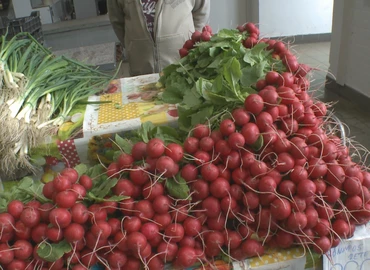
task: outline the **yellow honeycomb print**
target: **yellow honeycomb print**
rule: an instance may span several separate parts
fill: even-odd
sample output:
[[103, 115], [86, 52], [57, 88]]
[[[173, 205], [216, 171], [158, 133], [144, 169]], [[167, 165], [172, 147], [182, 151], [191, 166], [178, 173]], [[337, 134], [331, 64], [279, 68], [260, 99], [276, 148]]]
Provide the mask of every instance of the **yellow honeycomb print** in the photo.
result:
[[100, 104], [99, 108], [98, 119], [98, 124], [103, 124], [132, 119], [140, 117], [140, 112], [139, 107], [137, 103], [131, 103], [122, 105], [122, 93], [116, 93], [112, 94], [106, 94], [100, 96], [100, 101], [112, 101], [109, 103], [104, 103]]

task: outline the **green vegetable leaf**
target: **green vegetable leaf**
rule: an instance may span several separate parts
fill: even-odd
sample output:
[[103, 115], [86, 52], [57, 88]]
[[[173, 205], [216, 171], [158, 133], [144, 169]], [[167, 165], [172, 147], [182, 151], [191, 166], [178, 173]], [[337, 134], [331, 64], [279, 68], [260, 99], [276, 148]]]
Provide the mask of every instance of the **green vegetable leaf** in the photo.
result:
[[176, 104], [181, 102], [182, 100], [182, 95], [176, 91], [172, 91], [168, 88], [165, 88], [167, 89], [163, 92], [162, 99], [163, 101], [170, 104]]
[[150, 121], [142, 124], [140, 129], [138, 130], [138, 134], [141, 139], [146, 143], [150, 140], [150, 135], [151, 131], [155, 128], [155, 125], [151, 122]]
[[93, 201], [98, 202], [119, 202], [126, 199], [131, 198], [127, 196], [117, 196], [115, 195], [107, 198], [103, 198], [95, 196], [93, 193], [89, 192], [88, 191], [87, 196], [88, 198]]
[[185, 180], [178, 174], [176, 177], [172, 178], [168, 178], [165, 183], [166, 188], [169, 194], [173, 197], [179, 199], [184, 199], [188, 198], [190, 190]]
[[192, 90], [188, 91], [185, 93], [183, 102], [189, 107], [194, 107], [199, 105], [202, 104], [203, 100], [202, 100], [200, 95], [194, 89], [190, 89]]
[[260, 134], [257, 140], [253, 145], [252, 143], [252, 149], [256, 150], [254, 151], [258, 151], [263, 147], [264, 139], [263, 141], [263, 136], [261, 135]]
[[123, 138], [117, 134], [116, 134], [114, 139], [117, 144], [125, 153], [130, 154], [132, 150], [133, 145], [132, 145], [131, 141], [125, 138]]
[[73, 168], [77, 171], [79, 177], [87, 172], [88, 168], [87, 168], [86, 164], [81, 164], [83, 163], [79, 164]]
[[[91, 179], [95, 180], [95, 179], [100, 177], [102, 174], [104, 170], [104, 168], [101, 164], [97, 164], [89, 168], [87, 172], [86, 171], [86, 175], [88, 175]], [[95, 181], [92, 182], [95, 183]]]
[[96, 179], [93, 187], [89, 193], [89, 194], [98, 197], [96, 198], [104, 199], [110, 192], [113, 187], [117, 184], [118, 180], [117, 178], [108, 178], [108, 176], [104, 175], [103, 175], [98, 179]]
[[56, 243], [49, 244], [51, 243], [44, 242], [40, 244], [37, 250], [37, 252], [38, 256], [39, 256], [46, 261], [50, 262], [54, 262], [63, 257], [64, 254], [70, 252], [72, 249], [71, 245], [65, 240], [61, 240], [63, 241]]
[[179, 131], [176, 129], [172, 127], [168, 126], [157, 126], [152, 130], [150, 134], [151, 138], [159, 138], [165, 142], [165, 143], [169, 143], [174, 142], [181, 144], [181, 138], [179, 135]]
[[240, 81], [243, 87], [249, 87], [257, 81], [259, 77], [256, 73], [255, 68], [248, 66], [246, 66], [241, 70], [242, 74], [241, 79]]
[[194, 126], [197, 124], [203, 124], [205, 123], [212, 117], [213, 113], [214, 106], [213, 105], [210, 105], [206, 106], [202, 106], [202, 108], [195, 114], [191, 116], [191, 125]]

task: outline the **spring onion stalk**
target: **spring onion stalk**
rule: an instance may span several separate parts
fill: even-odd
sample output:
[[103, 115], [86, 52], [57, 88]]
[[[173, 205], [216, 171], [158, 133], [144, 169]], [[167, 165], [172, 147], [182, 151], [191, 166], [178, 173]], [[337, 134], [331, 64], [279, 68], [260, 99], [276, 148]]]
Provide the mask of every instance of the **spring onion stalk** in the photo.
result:
[[4, 35], [0, 40], [0, 117], [2, 124], [0, 131], [0, 169], [10, 174], [14, 173], [18, 168], [34, 169], [28, 157], [29, 150], [43, 142], [46, 135], [56, 134], [59, 126], [64, 122], [75, 105], [100, 91], [106, 87], [111, 79], [115, 77], [104, 73], [92, 67], [62, 56], [57, 57], [39, 43], [28, 33], [21, 33], [8, 40]]

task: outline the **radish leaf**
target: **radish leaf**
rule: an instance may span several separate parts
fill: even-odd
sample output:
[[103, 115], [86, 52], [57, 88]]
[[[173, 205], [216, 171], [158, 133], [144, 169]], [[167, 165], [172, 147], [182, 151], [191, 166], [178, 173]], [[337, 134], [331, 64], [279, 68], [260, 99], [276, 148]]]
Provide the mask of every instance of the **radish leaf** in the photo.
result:
[[70, 252], [72, 249], [71, 245], [65, 240], [63, 240], [57, 243], [48, 243], [44, 242], [38, 246], [37, 251], [38, 256], [46, 261], [50, 262], [54, 262], [63, 257], [64, 254]]

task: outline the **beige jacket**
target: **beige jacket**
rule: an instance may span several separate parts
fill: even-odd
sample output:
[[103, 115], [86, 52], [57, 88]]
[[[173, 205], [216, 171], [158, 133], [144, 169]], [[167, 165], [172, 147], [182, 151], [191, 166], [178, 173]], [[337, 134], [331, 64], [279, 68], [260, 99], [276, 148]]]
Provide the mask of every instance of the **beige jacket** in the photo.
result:
[[195, 30], [200, 30], [204, 25], [208, 23], [210, 10], [210, 0], [157, 0], [154, 28], [154, 40], [148, 31], [140, 0], [107, 0], [108, 12], [111, 23], [118, 38], [125, 48], [129, 63], [130, 71], [130, 75], [133, 76], [160, 72], [163, 68], [179, 59], [179, 50]]

